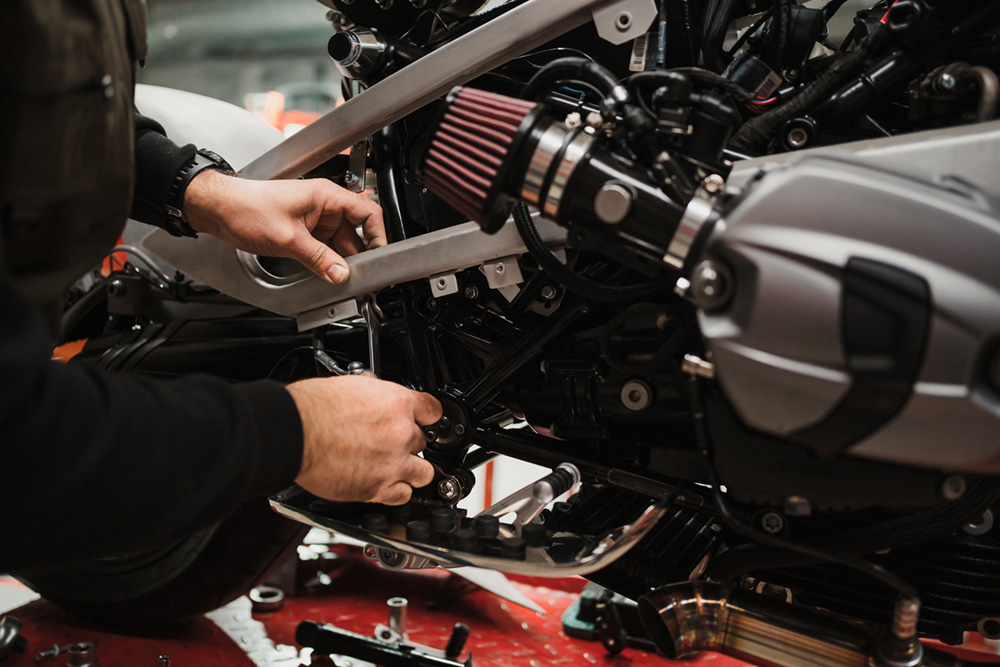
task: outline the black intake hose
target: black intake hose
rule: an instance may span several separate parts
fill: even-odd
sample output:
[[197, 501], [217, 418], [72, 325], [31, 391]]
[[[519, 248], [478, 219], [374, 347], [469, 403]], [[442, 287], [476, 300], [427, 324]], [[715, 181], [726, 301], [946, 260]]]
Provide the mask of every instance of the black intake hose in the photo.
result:
[[583, 82], [594, 88], [603, 96], [602, 105], [605, 117], [610, 119], [621, 104], [627, 100], [627, 94], [624, 87], [619, 82], [607, 69], [585, 58], [572, 57], [556, 60], [542, 68], [528, 83], [521, 94], [523, 99], [534, 100], [556, 87], [558, 83], [568, 81]]

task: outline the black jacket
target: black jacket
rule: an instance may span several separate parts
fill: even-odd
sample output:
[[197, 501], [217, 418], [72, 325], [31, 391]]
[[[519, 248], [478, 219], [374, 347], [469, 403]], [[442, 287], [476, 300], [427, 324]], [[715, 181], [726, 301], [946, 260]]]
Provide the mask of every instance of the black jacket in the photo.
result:
[[247, 500], [276, 491], [291, 483], [302, 461], [302, 428], [294, 403], [280, 384], [266, 381], [235, 385], [204, 375], [169, 381], [105, 373], [85, 363], [50, 362], [51, 323], [70, 283], [101, 260], [115, 241], [130, 210], [139, 220], [160, 223], [168, 185], [195, 148], [174, 146], [154, 121], [132, 116], [133, 62], [144, 55], [141, 3], [124, 0], [87, 0], [62, 3], [8, 0], [0, 5], [0, 80], [4, 101], [0, 108], [0, 398], [0, 570], [29, 576], [98, 557], [136, 552], [170, 542], [218, 521]]

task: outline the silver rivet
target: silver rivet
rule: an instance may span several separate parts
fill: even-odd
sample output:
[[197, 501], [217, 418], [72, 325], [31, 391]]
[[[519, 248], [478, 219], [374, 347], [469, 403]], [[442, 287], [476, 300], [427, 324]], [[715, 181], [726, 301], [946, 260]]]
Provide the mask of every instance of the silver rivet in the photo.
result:
[[621, 12], [617, 17], [615, 22], [615, 26], [619, 31], [623, 32], [628, 30], [632, 23], [632, 15], [628, 12]]
[[498, 263], [495, 267], [495, 272], [498, 274], [503, 274], [505, 271], [505, 267], [502, 263]]

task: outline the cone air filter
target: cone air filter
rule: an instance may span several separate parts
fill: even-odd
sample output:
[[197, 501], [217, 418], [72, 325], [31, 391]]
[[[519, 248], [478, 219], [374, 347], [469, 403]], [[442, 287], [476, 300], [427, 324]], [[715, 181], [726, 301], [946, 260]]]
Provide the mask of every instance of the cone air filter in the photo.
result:
[[490, 232], [498, 230], [509, 214], [510, 202], [502, 191], [505, 176], [520, 138], [526, 134], [533, 121], [536, 103], [469, 88], [456, 88], [448, 96], [421, 168], [421, 179], [432, 192]]

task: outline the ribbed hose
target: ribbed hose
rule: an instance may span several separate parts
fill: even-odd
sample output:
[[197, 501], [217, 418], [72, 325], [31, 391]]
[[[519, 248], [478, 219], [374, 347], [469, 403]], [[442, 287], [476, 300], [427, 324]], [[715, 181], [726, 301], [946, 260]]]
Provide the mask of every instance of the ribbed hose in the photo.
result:
[[720, 73], [725, 67], [723, 47], [727, 30], [732, 20], [736, 7], [736, 0], [720, 0], [717, 10], [710, 21], [704, 42], [704, 56], [706, 63], [713, 69]]
[[525, 204], [519, 203], [515, 206], [513, 214], [516, 226], [528, 251], [538, 264], [540, 268], [570, 291], [596, 302], [605, 302], [643, 298], [665, 290], [667, 281], [661, 278], [636, 285], [624, 286], [608, 286], [583, 277], [575, 273], [562, 264], [551, 252], [541, 239]]

